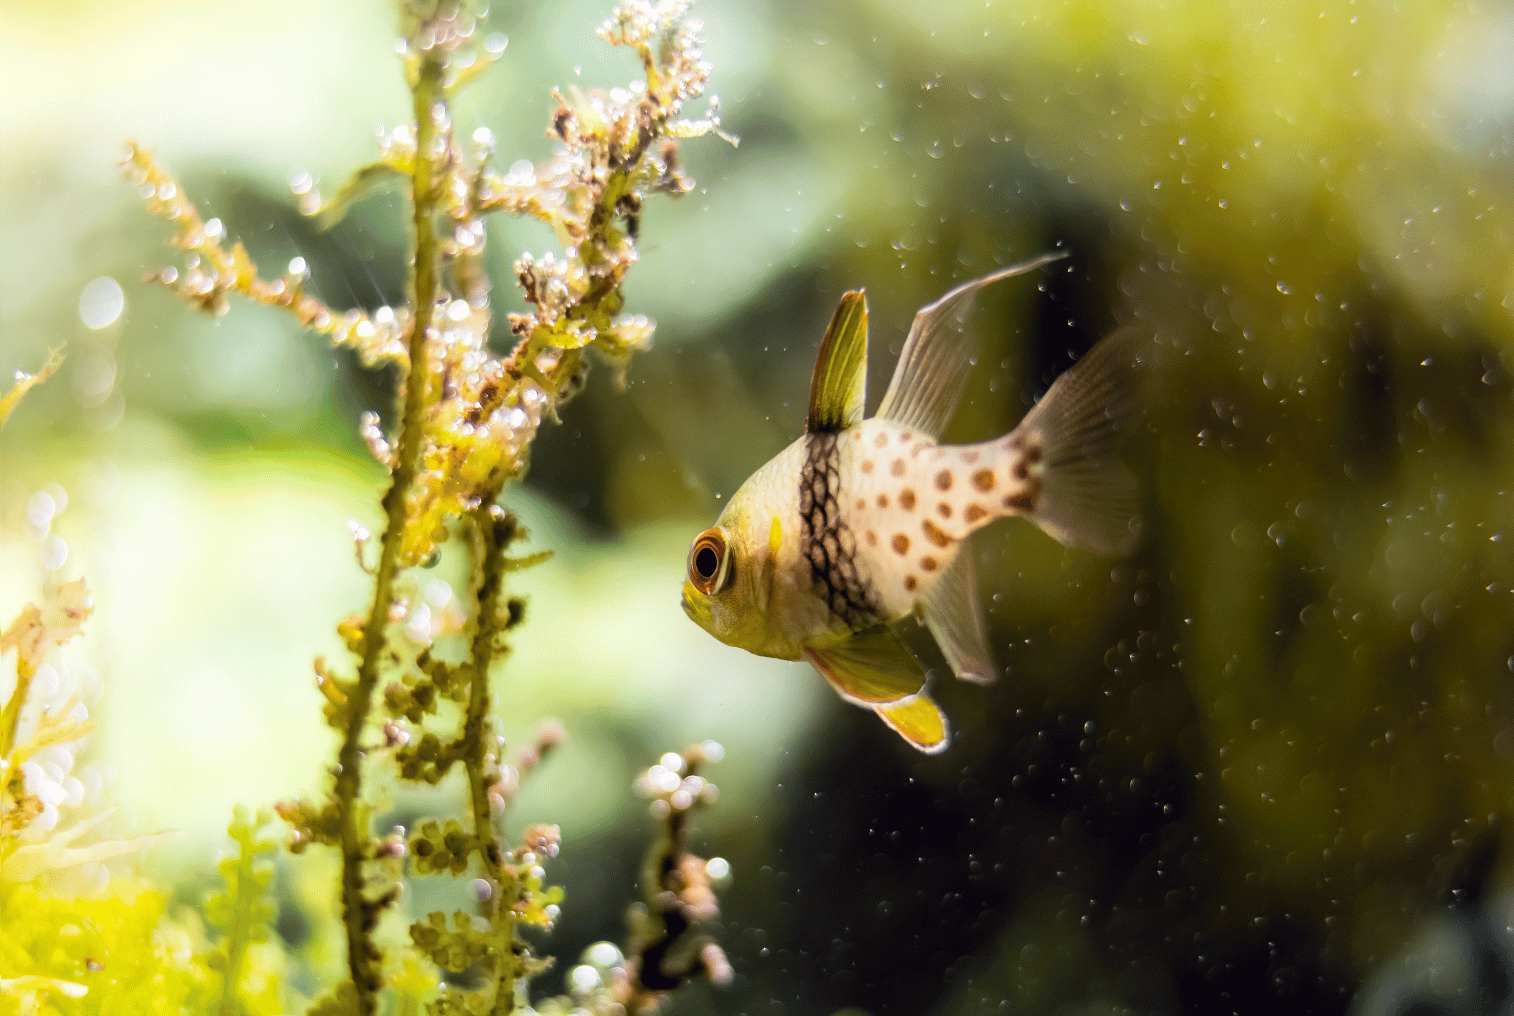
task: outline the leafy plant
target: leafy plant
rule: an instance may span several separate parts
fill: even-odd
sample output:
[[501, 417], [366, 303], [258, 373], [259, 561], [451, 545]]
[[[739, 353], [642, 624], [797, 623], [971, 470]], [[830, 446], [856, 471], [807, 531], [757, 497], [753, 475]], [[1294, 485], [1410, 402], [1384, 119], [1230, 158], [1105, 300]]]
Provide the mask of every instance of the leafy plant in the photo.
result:
[[[525, 473], [533, 436], [584, 386], [592, 348], [618, 371], [651, 340], [651, 322], [623, 312], [622, 281], [637, 257], [635, 242], [646, 197], [690, 188], [676, 155], [679, 140], [719, 130], [716, 103], [702, 118], [680, 119], [684, 104], [702, 94], [709, 75], [686, 4], [630, 0], [616, 8], [599, 35], [636, 53], [644, 79], [625, 89], [557, 94], [549, 130], [561, 147], [529, 172], [497, 173], [488, 131], [474, 131], [471, 147], [459, 141], [449, 99], [505, 50], [463, 4], [416, 1], [402, 6], [403, 62], [415, 118], [382, 136], [379, 160], [360, 169], [325, 203], [308, 176], [294, 182], [303, 210], [330, 224], [371, 187], [393, 178], [407, 183], [413, 240], [409, 306], [335, 312], [306, 291], [307, 267], [297, 258], [282, 278], [265, 281], [240, 242], [229, 245], [219, 219], [204, 220], [178, 183], [133, 143], [124, 166], [153, 211], [176, 225], [175, 243], [189, 253], [183, 271], [167, 267], [153, 277], [199, 308], [224, 314], [231, 292], [292, 312], [303, 325], [358, 352], [365, 364], [396, 364], [402, 377], [396, 428], [385, 435], [377, 414], [366, 414], [361, 429], [373, 454], [391, 472], [377, 541], [359, 532], [360, 559], [374, 558], [372, 604], [337, 627], [353, 657], [351, 664], [314, 662], [326, 720], [338, 739], [331, 787], [320, 800], [280, 803], [295, 854], [316, 843], [337, 850], [348, 975], [312, 1012], [375, 1013], [388, 966], [375, 928], [398, 899], [407, 862], [413, 874], [482, 872], [474, 884], [479, 913], [430, 913], [409, 928], [415, 950], [467, 987], [446, 986], [426, 1005], [430, 1013], [509, 1012], [522, 1001], [527, 980], [543, 967], [519, 932], [524, 925], [551, 927], [562, 892], [545, 886], [543, 863], [558, 852], [556, 827], [534, 826], [508, 847], [499, 821], [521, 778], [557, 739], [551, 734], [512, 767], [505, 760], [488, 676], [525, 604], [506, 592], [506, 575], [545, 556], [510, 556], [509, 548], [525, 534], [514, 515], [497, 503], [507, 484]], [[532, 217], [550, 224], [563, 250], [516, 260], [514, 273], [532, 311], [508, 316], [516, 346], [504, 357], [489, 350], [490, 282], [482, 270], [486, 216], [493, 211]], [[211, 919], [223, 929], [221, 1012], [236, 1012], [238, 966], [263, 912], [246, 894], [264, 888], [249, 825], [232, 824], [243, 854], [227, 868], [228, 888]], [[412, 833], [374, 834], [374, 780], [380, 767], [399, 780], [435, 785], [459, 764], [466, 774], [466, 804], [462, 816], [422, 822]], [[412, 593], [404, 570], [433, 562], [454, 536], [464, 542], [471, 567], [468, 611], [436, 612]], [[413, 1007], [426, 980], [405, 957], [401, 1006]]]

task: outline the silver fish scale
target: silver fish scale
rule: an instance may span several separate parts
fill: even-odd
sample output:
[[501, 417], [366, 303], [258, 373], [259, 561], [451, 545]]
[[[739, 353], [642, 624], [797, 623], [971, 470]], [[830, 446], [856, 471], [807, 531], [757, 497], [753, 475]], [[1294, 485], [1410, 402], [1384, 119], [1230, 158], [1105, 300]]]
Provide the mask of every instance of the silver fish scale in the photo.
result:
[[811, 566], [812, 592], [829, 606], [830, 612], [855, 631], [873, 626], [881, 620], [881, 605], [873, 585], [858, 570], [856, 559], [856, 540], [842, 517], [839, 498], [842, 494], [838, 434], [810, 434], [806, 439], [804, 463], [800, 473], [799, 503], [802, 526], [801, 552]]

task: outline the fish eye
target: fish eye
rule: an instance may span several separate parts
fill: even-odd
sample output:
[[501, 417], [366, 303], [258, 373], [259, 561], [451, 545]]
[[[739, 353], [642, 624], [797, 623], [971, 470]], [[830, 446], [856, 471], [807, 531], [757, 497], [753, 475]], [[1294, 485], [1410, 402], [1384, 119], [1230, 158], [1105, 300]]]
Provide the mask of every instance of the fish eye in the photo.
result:
[[699, 535], [694, 542], [689, 553], [688, 570], [690, 580], [696, 588], [707, 594], [714, 594], [729, 585], [732, 575], [729, 557], [729, 546], [724, 531], [718, 527], [712, 527]]

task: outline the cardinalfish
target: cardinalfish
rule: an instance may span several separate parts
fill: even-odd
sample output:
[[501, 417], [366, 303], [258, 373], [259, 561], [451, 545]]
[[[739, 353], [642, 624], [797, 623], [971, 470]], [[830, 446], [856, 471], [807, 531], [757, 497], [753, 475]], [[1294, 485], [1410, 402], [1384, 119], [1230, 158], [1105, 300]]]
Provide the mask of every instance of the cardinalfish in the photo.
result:
[[952, 415], [976, 352], [967, 324], [975, 295], [993, 282], [1028, 273], [1064, 255], [1051, 253], [966, 283], [918, 311], [877, 414], [864, 420], [868, 312], [863, 291], [846, 292], [824, 336], [812, 380], [805, 434], [746, 479], [712, 526], [698, 535], [689, 550], [682, 605], [691, 618], [721, 641], [762, 656], [808, 661], [845, 700], [871, 709], [909, 743], [928, 754], [943, 751], [951, 739], [948, 721], [929, 693], [924, 669], [893, 625], [910, 614], [924, 622], [957, 678], [986, 684], [996, 677], [970, 552], [963, 552], [970, 534], [998, 518], [1023, 515], [1063, 544], [1112, 555], [1128, 553], [1137, 538], [1137, 489], [1132, 475], [1116, 456], [1119, 434], [1134, 405], [1132, 375], [1139, 350], [1132, 330], [1112, 334], [1061, 375], [1009, 435], [980, 444], [942, 445], [938, 439]]

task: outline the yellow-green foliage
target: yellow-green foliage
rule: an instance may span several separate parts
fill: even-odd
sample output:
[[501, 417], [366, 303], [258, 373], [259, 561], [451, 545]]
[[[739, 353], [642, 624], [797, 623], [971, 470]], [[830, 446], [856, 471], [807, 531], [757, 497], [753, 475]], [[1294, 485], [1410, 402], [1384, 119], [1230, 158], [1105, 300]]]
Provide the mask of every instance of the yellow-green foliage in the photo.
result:
[[206, 970], [194, 957], [190, 934], [164, 921], [165, 899], [157, 892], [134, 880], [122, 879], [105, 896], [93, 899], [64, 899], [35, 884], [0, 881], [0, 1012], [87, 1016], [130, 1013], [165, 1014], [186, 1012], [190, 1001], [206, 984]]
[[257, 1016], [279, 1012], [278, 981], [264, 970], [250, 977], [250, 948], [268, 942], [276, 909], [266, 897], [274, 871], [269, 857], [279, 849], [276, 840], [261, 837], [272, 815], [262, 810], [250, 819], [245, 809], [238, 807], [227, 831], [238, 847], [237, 854], [225, 858], [217, 865], [225, 880], [225, 888], [208, 896], [203, 907], [206, 920], [221, 932], [221, 942], [204, 960], [212, 973], [212, 989], [207, 999], [206, 1010], [219, 1016]]

